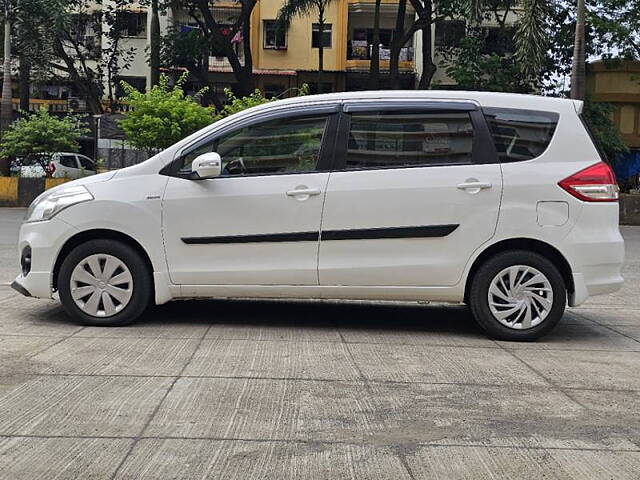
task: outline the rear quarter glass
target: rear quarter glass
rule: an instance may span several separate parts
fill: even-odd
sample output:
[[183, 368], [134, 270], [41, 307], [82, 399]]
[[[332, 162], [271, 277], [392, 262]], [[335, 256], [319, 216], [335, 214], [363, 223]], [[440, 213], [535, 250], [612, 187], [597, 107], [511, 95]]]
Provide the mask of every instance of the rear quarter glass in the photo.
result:
[[513, 162], [530, 160], [538, 157], [543, 154], [550, 144], [556, 129], [560, 114], [553, 112], [519, 109], [488, 107], [483, 107], [483, 112], [489, 128], [500, 162]]

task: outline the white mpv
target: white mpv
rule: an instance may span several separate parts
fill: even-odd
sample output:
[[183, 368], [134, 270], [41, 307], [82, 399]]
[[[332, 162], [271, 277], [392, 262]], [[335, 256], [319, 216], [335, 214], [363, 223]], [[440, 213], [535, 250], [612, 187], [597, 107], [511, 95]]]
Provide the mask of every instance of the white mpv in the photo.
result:
[[151, 302], [162, 304], [174, 299], [201, 297], [313, 298], [466, 302], [485, 331], [495, 339], [532, 340], [550, 331], [560, 320], [566, 305], [578, 306], [591, 296], [620, 289], [624, 248], [618, 225], [618, 191], [614, 175], [599, 153], [580, 115], [583, 103], [569, 100], [510, 94], [433, 91], [343, 93], [293, 98], [252, 108], [212, 124], [139, 165], [70, 182], [41, 194], [32, 204], [20, 232], [19, 253], [22, 271], [12, 286], [25, 295], [49, 298], [57, 291], [65, 310], [75, 319], [89, 325], [123, 325], [139, 317]]

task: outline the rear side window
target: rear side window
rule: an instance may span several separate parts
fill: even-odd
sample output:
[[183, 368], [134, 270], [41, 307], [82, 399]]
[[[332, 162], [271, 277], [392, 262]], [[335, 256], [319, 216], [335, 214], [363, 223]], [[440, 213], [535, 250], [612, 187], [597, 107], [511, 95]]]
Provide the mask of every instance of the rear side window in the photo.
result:
[[77, 168], [76, 157], [75, 155], [61, 155], [59, 158], [60, 164], [65, 167], [72, 168]]
[[487, 121], [500, 162], [511, 162], [528, 160], [538, 157], [546, 150], [550, 143], [558, 123], [559, 117], [558, 113], [539, 111], [502, 108], [483, 108], [483, 112]]
[[374, 168], [424, 166], [439, 164], [451, 164], [472, 163], [473, 126], [468, 112], [411, 113], [377, 112], [375, 113], [354, 113], [351, 118], [346, 161], [346, 168]]

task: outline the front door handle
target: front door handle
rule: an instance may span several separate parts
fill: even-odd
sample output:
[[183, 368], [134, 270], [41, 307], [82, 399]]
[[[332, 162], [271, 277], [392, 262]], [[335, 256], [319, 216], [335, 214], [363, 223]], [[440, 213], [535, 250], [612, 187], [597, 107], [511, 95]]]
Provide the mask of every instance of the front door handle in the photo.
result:
[[305, 197], [318, 195], [321, 193], [320, 189], [314, 188], [306, 188], [296, 187], [296, 189], [292, 190], [286, 192], [286, 195], [294, 197], [299, 196], [305, 196]]

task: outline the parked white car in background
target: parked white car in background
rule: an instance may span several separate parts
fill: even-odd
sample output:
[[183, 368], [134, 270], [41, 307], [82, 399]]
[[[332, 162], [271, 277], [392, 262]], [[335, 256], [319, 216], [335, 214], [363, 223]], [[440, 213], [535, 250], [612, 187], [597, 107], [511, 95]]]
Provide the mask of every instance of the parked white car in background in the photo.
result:
[[560, 320], [566, 305], [578, 306], [590, 296], [616, 291], [622, 284], [623, 241], [618, 228], [618, 191], [614, 175], [599, 153], [581, 119], [582, 102], [512, 94], [437, 91], [332, 93], [289, 99], [252, 108], [216, 122], [139, 165], [75, 181], [45, 192], [32, 203], [20, 232], [19, 249], [22, 271], [12, 286], [26, 295], [49, 298], [56, 290], [68, 315], [83, 323], [93, 325], [123, 325], [138, 318], [152, 301], [159, 305], [174, 299], [196, 297], [255, 297], [420, 300], [468, 303], [479, 324], [494, 338], [531, 341], [550, 331]]
[[[51, 176], [55, 178], [65, 178], [76, 179], [96, 174], [96, 167], [94, 161], [87, 157], [76, 153], [62, 152], [57, 152], [52, 154], [47, 166], [48, 170], [52, 172]], [[19, 175], [22, 177], [44, 177], [46, 174], [40, 163], [33, 159], [23, 161], [19, 168]]]

